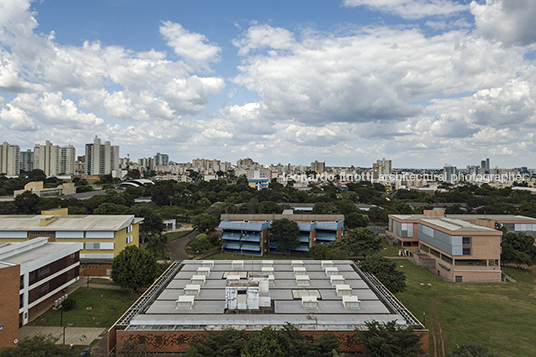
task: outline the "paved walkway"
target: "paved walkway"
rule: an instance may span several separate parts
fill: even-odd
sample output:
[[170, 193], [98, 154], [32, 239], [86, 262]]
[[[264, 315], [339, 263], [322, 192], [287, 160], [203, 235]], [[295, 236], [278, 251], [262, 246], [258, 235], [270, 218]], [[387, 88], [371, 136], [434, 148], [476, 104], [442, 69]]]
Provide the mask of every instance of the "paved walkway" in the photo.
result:
[[189, 255], [186, 251], [185, 247], [189, 242], [192, 238], [200, 234], [200, 233], [194, 230], [190, 233], [180, 238], [176, 239], [169, 244], [170, 254], [170, 259], [174, 261], [180, 261], [188, 259]]
[[[75, 345], [89, 345], [96, 339], [108, 330], [104, 328], [76, 327], [65, 327], [65, 344], [68, 345], [72, 344]], [[27, 325], [20, 328], [19, 333], [19, 341], [26, 337], [31, 337], [40, 334], [47, 335], [51, 335], [59, 339], [56, 343], [61, 345], [63, 342], [63, 327], [59, 326], [31, 326]]]

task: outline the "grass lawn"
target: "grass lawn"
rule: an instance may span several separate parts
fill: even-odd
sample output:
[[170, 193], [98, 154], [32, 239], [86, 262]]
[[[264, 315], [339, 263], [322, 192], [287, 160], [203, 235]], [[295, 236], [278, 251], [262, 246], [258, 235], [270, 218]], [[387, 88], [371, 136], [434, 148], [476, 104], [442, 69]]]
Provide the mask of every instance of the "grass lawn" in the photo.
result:
[[387, 257], [385, 256], [394, 257], [399, 257], [398, 253], [400, 249], [404, 249], [398, 245], [394, 244], [395, 245], [389, 245], [384, 238], [383, 240], [382, 238], [382, 244], [379, 252], [378, 252], [380, 256], [382, 256]]
[[192, 232], [194, 230], [190, 230], [186, 231], [180, 231], [163, 234], [166, 236], [167, 240], [168, 243], [174, 240], [182, 237]]
[[[117, 290], [86, 288], [79, 288], [70, 296], [76, 300], [76, 307], [72, 310], [63, 313], [63, 320], [64, 326], [71, 322], [73, 327], [111, 327], [117, 320], [139, 296], [122, 290]], [[46, 326], [60, 326], [60, 311], [56, 310], [50, 309], [34, 321], [31, 325]], [[90, 306], [92, 309], [85, 309]]]
[[406, 273], [407, 281], [407, 290], [397, 295], [401, 301], [419, 320], [423, 321], [423, 313], [426, 313], [426, 326], [430, 331], [430, 356], [443, 356], [443, 350], [447, 355], [457, 344], [470, 343], [485, 345], [494, 353], [500, 356], [527, 356], [534, 355], [536, 350], [536, 341], [533, 336], [536, 329], [536, 293], [535, 274], [527, 270], [518, 270], [514, 268], [505, 268], [505, 272], [519, 282], [513, 283], [467, 283], [457, 284], [445, 282], [430, 272], [413, 264], [405, 259], [396, 259], [398, 268]]

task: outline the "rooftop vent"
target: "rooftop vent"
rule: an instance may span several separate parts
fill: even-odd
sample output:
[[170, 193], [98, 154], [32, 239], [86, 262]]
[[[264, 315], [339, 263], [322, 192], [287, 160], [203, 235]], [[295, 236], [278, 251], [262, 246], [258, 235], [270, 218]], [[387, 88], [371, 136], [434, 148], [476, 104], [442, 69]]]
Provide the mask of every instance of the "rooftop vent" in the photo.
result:
[[194, 305], [195, 296], [191, 295], [181, 295], [183, 296], [179, 296], [178, 300], [176, 302], [176, 308], [179, 309], [191, 309]]
[[199, 294], [200, 290], [200, 285], [198, 285], [188, 284], [184, 289], [184, 294], [187, 295], [191, 295], [196, 296]]
[[318, 303], [317, 298], [318, 297], [309, 295], [307, 296], [303, 296], [301, 297], [302, 303], [302, 307], [305, 309], [317, 309], [318, 307]]
[[345, 283], [345, 280], [343, 276], [341, 275], [330, 275], [330, 281], [332, 285], [341, 285]]
[[204, 285], [205, 281], [206, 281], [206, 277], [203, 275], [193, 275], [191, 278], [191, 284], [194, 285]]
[[307, 286], [310, 284], [310, 280], [308, 275], [296, 275], [295, 278], [296, 278], [296, 282], [298, 286]]
[[355, 296], [343, 296], [342, 298], [343, 304], [346, 309], [359, 309], [360, 307], [360, 302], [357, 296], [353, 295]]
[[350, 285], [346, 284], [339, 284], [337, 285], [336, 286], [336, 292], [338, 296], [346, 296], [351, 295], [352, 291]]
[[210, 267], [200, 267], [198, 268], [197, 269], [197, 275], [203, 275], [208, 277], [210, 274]]
[[323, 269], [327, 268], [328, 267], [334, 267], [334, 265], [333, 261], [329, 261], [326, 260], [322, 261], [321, 260], [321, 265]]
[[305, 267], [293, 267], [293, 271], [296, 276], [301, 275], [307, 275], [307, 272]]
[[242, 260], [236, 260], [238, 261], [233, 261], [232, 264], [232, 268], [235, 269], [243, 269], [244, 265], [244, 261]]
[[339, 271], [337, 267], [326, 267], [325, 270], [326, 275], [329, 276], [334, 275], [338, 275], [339, 273]]
[[273, 267], [273, 260], [264, 260], [262, 261], [262, 265], [263, 269], [265, 267]]
[[206, 267], [213, 268], [214, 266], [214, 260], [206, 260], [202, 262], [202, 267]]

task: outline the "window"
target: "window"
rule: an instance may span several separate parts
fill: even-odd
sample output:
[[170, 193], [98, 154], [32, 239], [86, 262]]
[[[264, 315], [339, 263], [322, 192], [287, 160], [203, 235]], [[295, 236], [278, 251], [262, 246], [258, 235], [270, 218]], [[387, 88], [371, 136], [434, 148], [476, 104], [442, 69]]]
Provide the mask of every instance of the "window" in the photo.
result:
[[463, 248], [463, 255], [471, 255], [471, 248]]
[[455, 276], [455, 282], [463, 282], [463, 277], [461, 276]]
[[133, 229], [132, 226], [133, 225], [129, 225], [127, 228], [127, 233], [131, 233]]
[[128, 236], [127, 236], [126, 240], [126, 244], [127, 244], [131, 243], [133, 239], [132, 235]]
[[462, 239], [462, 243], [465, 245], [471, 244], [471, 237], [463, 237]]

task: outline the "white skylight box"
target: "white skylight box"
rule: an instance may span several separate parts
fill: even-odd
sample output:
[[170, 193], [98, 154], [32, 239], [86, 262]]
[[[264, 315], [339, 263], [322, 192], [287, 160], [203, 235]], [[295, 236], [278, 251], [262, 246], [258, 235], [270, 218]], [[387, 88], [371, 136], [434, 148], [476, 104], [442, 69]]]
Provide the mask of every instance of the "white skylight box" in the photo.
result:
[[360, 307], [360, 302], [357, 296], [353, 295], [354, 296], [343, 296], [343, 304], [346, 309], [359, 309]]
[[179, 309], [191, 309], [194, 305], [195, 296], [191, 295], [181, 295], [183, 296], [179, 296], [178, 300], [176, 302], [176, 308]]

